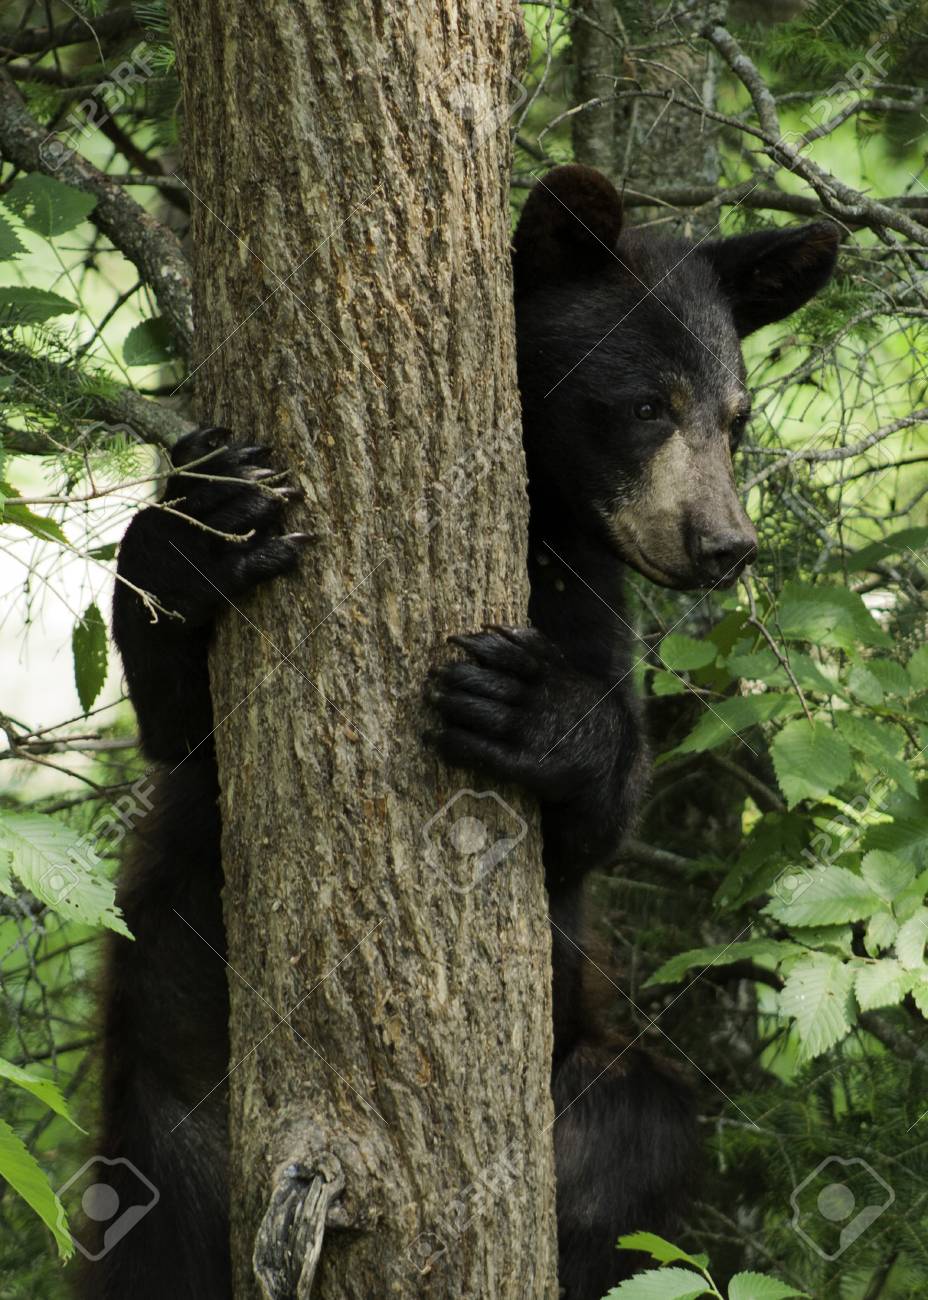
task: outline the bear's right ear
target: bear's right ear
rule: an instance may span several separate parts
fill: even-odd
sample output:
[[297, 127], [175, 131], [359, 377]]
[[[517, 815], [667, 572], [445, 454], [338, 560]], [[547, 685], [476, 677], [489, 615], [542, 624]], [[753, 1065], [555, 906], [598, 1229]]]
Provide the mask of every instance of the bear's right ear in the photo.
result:
[[615, 259], [615, 248], [622, 224], [622, 208], [620, 196], [609, 180], [594, 169], [576, 163], [555, 168], [539, 180], [526, 201], [513, 241], [513, 262], [516, 293], [590, 274]]

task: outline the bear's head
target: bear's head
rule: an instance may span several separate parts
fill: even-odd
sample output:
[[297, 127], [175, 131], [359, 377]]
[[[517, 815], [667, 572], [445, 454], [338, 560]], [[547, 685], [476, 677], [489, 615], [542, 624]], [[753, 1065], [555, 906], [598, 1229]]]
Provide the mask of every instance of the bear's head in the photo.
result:
[[646, 229], [622, 231], [621, 199], [609, 180], [590, 168], [569, 164], [542, 177], [528, 198], [514, 238], [513, 266], [524, 435], [534, 514], [543, 527], [565, 527], [597, 540], [652, 581], [680, 589], [730, 585], [756, 552], [756, 534], [735, 489], [732, 458], [751, 410], [739, 339], [797, 309], [825, 285], [835, 267], [839, 229], [827, 222], [697, 242], [661, 237]]

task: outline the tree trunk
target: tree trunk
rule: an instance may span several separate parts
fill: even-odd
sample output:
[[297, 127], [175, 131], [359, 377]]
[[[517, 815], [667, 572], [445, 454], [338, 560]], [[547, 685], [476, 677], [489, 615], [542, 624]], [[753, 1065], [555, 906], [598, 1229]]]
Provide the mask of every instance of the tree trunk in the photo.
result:
[[265, 1295], [308, 1295], [318, 1229], [334, 1192], [313, 1297], [550, 1297], [557, 1294], [550, 1095], [550, 953], [536, 812], [510, 792], [478, 799], [463, 774], [441, 767], [423, 747], [423, 681], [449, 634], [495, 620], [524, 622], [526, 501], [515, 376], [508, 248], [508, 103], [524, 44], [516, 5], [395, 0], [178, 0], [173, 8], [184, 97], [193, 218], [199, 414], [267, 444], [307, 495], [289, 525], [315, 534], [299, 573], [264, 591], [223, 625], [211, 660], [223, 815], [231, 999], [232, 1231], [236, 1297], [259, 1295], [252, 1264], [256, 1235]]
[[575, 160], [605, 171], [612, 181], [616, 181], [622, 149], [621, 131], [623, 116], [615, 98], [622, 61], [622, 41], [616, 0], [573, 0], [571, 38], [573, 50], [574, 105], [589, 105], [572, 118], [572, 140]]

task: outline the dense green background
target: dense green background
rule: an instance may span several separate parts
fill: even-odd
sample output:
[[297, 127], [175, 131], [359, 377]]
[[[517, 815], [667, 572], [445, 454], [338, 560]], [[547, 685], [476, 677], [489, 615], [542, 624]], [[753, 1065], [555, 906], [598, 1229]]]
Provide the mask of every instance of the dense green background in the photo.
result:
[[[622, 865], [596, 883], [614, 965], [607, 990], [617, 1027], [679, 1064], [695, 1087], [705, 1148], [704, 1173], [682, 1246], [708, 1255], [721, 1293], [740, 1269], [778, 1276], [785, 1284], [732, 1282], [731, 1300], [807, 1293], [850, 1300], [923, 1296], [928, 1285], [928, 1081], [924, 1064], [928, 1007], [928, 649], [925, 644], [928, 549], [925, 334], [928, 306], [928, 175], [925, 170], [928, 21], [923, 4], [860, 1], [734, 6], [728, 24], [775, 96], [784, 133], [829, 127], [799, 151], [819, 167], [816, 184], [747, 128], [757, 124], [748, 90], [700, 36], [701, 6], [596, 2], [524, 5], [533, 45], [530, 69], [514, 93], [516, 211], [534, 174], [575, 157], [605, 166], [628, 195], [629, 220], [699, 237], [800, 220], [789, 199], [840, 219], [833, 181], [908, 214], [914, 226], [894, 231], [867, 212], [848, 222], [838, 275], [821, 299], [746, 345], [755, 412], [738, 468], [762, 542], [752, 575], [734, 591], [697, 599], [633, 582], [641, 643], [637, 675], [658, 760], [642, 823]], [[137, 269], [94, 228], [92, 198], [61, 185], [53, 167], [26, 176], [7, 163], [0, 173], [0, 579], [5, 680], [0, 692], [5, 788], [0, 800], [0, 1058], [0, 1169], [33, 1203], [0, 1186], [0, 1296], [60, 1297], [65, 1291], [54, 1239], [35, 1212], [54, 1222], [52, 1194], [81, 1163], [82, 1137], [63, 1112], [91, 1128], [95, 1092], [93, 978], [102, 926], [117, 926], [109, 882], [118, 852], [112, 805], [143, 773], [105, 628], [115, 541], [159, 474], [151, 423], [112, 418], [126, 387], [186, 419], [196, 383]], [[163, 6], [141, 3], [116, 35], [16, 54], [23, 31], [73, 21], [74, 9], [20, 2], [4, 15], [0, 52], [35, 118], [109, 173], [146, 179], [130, 192], [184, 237], [193, 200], [176, 178], [184, 132]], [[835, 1243], [862, 1205], [887, 1205], [845, 1250]], [[822, 1187], [848, 1186], [857, 1207], [833, 1219]], [[696, 1294], [700, 1285], [668, 1271], [654, 1295]], [[577, 54], [580, 23], [600, 52], [596, 73]], [[604, 157], [583, 122], [611, 114]], [[63, 903], [52, 868], [64, 861], [75, 877]], [[89, 95], [105, 109], [90, 127], [79, 107]], [[83, 2], [89, 21], [128, 7]], [[123, 66], [144, 71], [117, 91]]]

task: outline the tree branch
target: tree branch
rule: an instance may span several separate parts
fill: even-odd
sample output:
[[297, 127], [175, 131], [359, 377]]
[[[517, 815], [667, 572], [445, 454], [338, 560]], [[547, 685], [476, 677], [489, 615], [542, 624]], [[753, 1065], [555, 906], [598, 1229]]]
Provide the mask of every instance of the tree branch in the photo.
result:
[[102, 14], [91, 23], [87, 18], [78, 18], [59, 27], [37, 28], [26, 28], [16, 31], [0, 30], [0, 49], [19, 54], [40, 54], [50, 50], [90, 41], [119, 38], [133, 32], [141, 31], [141, 27], [131, 5]]
[[142, 277], [151, 287], [183, 350], [189, 353], [192, 341], [193, 315], [190, 269], [176, 236], [146, 211], [117, 184], [77, 153], [56, 156], [54, 172], [45, 161], [43, 143], [50, 134], [32, 118], [25, 107], [15, 83], [5, 70], [0, 67], [0, 151], [5, 159], [27, 172], [44, 172], [69, 185], [94, 195], [98, 201], [90, 219], [136, 267]]
[[[83, 399], [88, 419], [111, 425], [126, 425], [146, 442], [169, 448], [183, 435], [193, 430], [196, 425], [168, 407], [144, 397], [130, 388], [120, 387], [114, 383], [110, 390], [99, 393], [84, 392]], [[83, 377], [76, 370], [64, 363], [43, 358], [39, 360], [24, 352], [0, 348], [0, 373], [12, 374], [30, 385], [26, 372], [29, 365], [39, 367], [45, 376], [53, 372], [60, 381], [78, 387]], [[25, 454], [48, 454], [56, 449], [54, 441], [39, 431], [10, 430], [3, 433], [4, 449]], [[42, 394], [39, 383], [33, 385], [39, 398]]]

